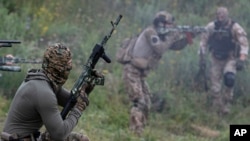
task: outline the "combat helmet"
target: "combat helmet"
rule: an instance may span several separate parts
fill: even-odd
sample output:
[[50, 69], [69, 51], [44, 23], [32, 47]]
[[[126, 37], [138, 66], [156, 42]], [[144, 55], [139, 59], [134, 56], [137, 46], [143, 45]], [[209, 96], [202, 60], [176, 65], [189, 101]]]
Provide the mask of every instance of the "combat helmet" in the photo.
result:
[[59, 86], [63, 85], [66, 81], [68, 77], [69, 73], [72, 68], [72, 58], [71, 53], [69, 48], [64, 45], [60, 43], [56, 43], [47, 47], [46, 51], [44, 53], [43, 59], [42, 68], [44, 71], [44, 72], [53, 84]]
[[153, 23], [153, 24], [155, 27], [158, 26], [159, 23], [164, 23], [164, 24], [168, 23], [169, 24], [173, 24], [174, 20], [174, 18], [171, 14], [166, 11], [159, 11], [161, 12], [157, 12], [154, 18]]

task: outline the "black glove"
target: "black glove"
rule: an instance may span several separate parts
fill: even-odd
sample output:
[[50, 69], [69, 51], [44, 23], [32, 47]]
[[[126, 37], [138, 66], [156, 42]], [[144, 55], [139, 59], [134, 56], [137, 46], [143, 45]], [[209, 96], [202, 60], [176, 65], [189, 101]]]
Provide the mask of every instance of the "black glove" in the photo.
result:
[[238, 59], [236, 62], [236, 70], [239, 71], [243, 70], [244, 68], [245, 61]]
[[203, 58], [201, 58], [199, 62], [199, 66], [201, 70], [205, 70], [206, 68], [206, 60]]
[[186, 36], [188, 44], [191, 44], [189, 45], [193, 44], [193, 39], [194, 35], [190, 32], [186, 32]]
[[82, 112], [84, 111], [89, 104], [88, 96], [87, 95], [84, 90], [81, 90], [80, 94], [77, 98], [77, 102], [75, 106], [76, 106], [76, 108]]
[[[92, 92], [95, 86], [94, 82], [93, 84], [92, 82], [91, 84], [89, 84], [85, 86], [83, 86], [83, 88], [87, 94], [88, 95]], [[105, 76], [101, 73], [94, 69], [91, 74], [93, 76], [97, 79], [100, 78], [100, 79], [104, 77]]]

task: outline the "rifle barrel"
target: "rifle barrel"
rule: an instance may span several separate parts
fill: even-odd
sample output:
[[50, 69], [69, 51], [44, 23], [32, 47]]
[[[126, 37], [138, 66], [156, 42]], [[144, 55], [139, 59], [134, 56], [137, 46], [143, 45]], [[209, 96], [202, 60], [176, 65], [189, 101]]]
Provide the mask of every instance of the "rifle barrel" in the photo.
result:
[[39, 64], [43, 62], [40, 60], [29, 59], [19, 58], [14, 58], [13, 61], [15, 63], [26, 63]]
[[3, 71], [9, 71], [16, 72], [20, 72], [21, 70], [20, 66], [0, 66], [0, 70]]
[[0, 47], [12, 47], [12, 44], [19, 44], [22, 42], [18, 40], [0, 40]]
[[18, 40], [0, 40], [0, 43], [7, 43], [20, 44], [22, 42]]

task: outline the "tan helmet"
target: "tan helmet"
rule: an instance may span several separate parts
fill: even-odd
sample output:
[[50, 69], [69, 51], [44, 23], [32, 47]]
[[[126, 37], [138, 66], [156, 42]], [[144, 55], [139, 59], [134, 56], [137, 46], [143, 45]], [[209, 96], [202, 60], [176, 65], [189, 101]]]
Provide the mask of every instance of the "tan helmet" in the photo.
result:
[[44, 53], [43, 59], [42, 68], [47, 76], [52, 82], [54, 84], [59, 86], [63, 85], [66, 81], [68, 77], [69, 73], [72, 68], [72, 58], [71, 53], [69, 48], [64, 45], [60, 43], [57, 43], [49, 46], [48, 47]]
[[227, 8], [225, 7], [218, 7], [216, 11], [216, 16], [217, 20], [224, 23], [228, 21], [229, 19], [229, 13]]
[[156, 26], [160, 23], [164, 23], [173, 24], [174, 20], [174, 18], [171, 14], [166, 11], [160, 11], [158, 12], [157, 12], [154, 18], [153, 22], [154, 26]]

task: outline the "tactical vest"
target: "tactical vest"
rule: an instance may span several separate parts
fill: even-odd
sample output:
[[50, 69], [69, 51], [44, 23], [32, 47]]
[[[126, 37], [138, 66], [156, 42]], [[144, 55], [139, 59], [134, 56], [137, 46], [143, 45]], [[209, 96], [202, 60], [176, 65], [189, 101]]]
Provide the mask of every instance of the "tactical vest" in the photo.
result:
[[233, 41], [233, 36], [231, 30], [235, 22], [233, 20], [229, 26], [225, 27], [220, 24], [220, 22], [216, 21], [214, 21], [214, 26], [215, 24], [214, 30], [222, 30], [226, 32], [213, 32], [211, 36], [210, 36], [208, 40], [209, 50], [211, 51], [215, 58], [219, 59], [220, 60], [224, 60], [228, 58], [230, 53], [231, 52], [232, 52], [236, 49], [236, 45]]

